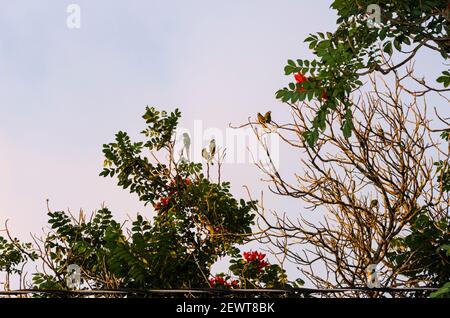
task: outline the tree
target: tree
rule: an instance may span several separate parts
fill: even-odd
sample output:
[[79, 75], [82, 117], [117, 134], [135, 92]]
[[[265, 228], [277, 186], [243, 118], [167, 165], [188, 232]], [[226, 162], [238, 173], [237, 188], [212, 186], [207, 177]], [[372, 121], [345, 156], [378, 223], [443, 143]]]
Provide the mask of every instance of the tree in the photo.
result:
[[[397, 237], [393, 243], [393, 247], [389, 256], [393, 262], [400, 265], [406, 262], [404, 261], [410, 259], [414, 261], [407, 265], [403, 271], [403, 275], [407, 276], [412, 280], [424, 281], [433, 286], [442, 286], [442, 288], [430, 296], [435, 297], [450, 297], [450, 220], [449, 207], [447, 203], [447, 213], [443, 216], [439, 218], [431, 218], [426, 208], [416, 215], [409, 223], [410, 227], [407, 235]], [[434, 164], [437, 168], [437, 179], [446, 195], [446, 201], [449, 202], [450, 180], [450, 170], [448, 161], [440, 160]], [[440, 136], [449, 143], [449, 131], [445, 130]]]
[[[319, 103], [298, 102], [294, 104], [289, 103], [293, 118], [291, 123], [272, 123], [272, 130], [279, 134], [282, 140], [299, 153], [302, 171], [297, 172], [294, 179], [282, 175], [273, 164], [269, 169], [259, 162], [258, 167], [265, 172], [271, 182], [270, 190], [279, 195], [302, 199], [315, 214], [285, 214], [275, 213], [272, 217], [261, 213], [262, 229], [270, 231], [262, 240], [273, 245], [278, 254], [286, 255], [292, 262], [301, 266], [302, 273], [318, 287], [361, 287], [367, 284], [366, 270], [370, 264], [378, 264], [382, 287], [413, 286], [427, 284], [428, 280], [406, 277], [411, 269], [424, 271], [412, 256], [395, 261], [391, 258], [398, 237], [405, 234], [411, 227], [410, 223], [424, 215], [433, 220], [448, 220], [448, 198], [443, 190], [443, 181], [433, 163], [435, 156], [439, 155], [444, 163], [449, 161], [449, 152], [441, 147], [433, 134], [426, 112], [418, 101], [416, 93], [406, 88], [405, 84], [413, 75], [410, 69], [405, 76], [394, 71], [393, 86], [382, 80], [371, 77], [372, 91], [353, 96], [352, 102], [355, 120], [352, 137], [342, 136], [336, 126], [346, 121], [346, 105], [340, 104], [326, 120], [327, 129], [319, 136], [316, 145], [310, 146], [303, 134], [314, 120], [313, 115], [323, 106]], [[263, 139], [258, 129], [259, 123], [249, 122], [263, 145]]]
[[[305, 39], [316, 58], [309, 60], [301, 59], [289, 60], [285, 69], [285, 75], [296, 74], [303, 76], [303, 80], [297, 80], [277, 92], [276, 97], [284, 102], [290, 102], [320, 100], [321, 106], [317, 108], [315, 117], [311, 124], [303, 133], [310, 147], [318, 140], [320, 132], [326, 128], [327, 116], [343, 106], [346, 113], [341, 123], [344, 136], [349, 138], [353, 129], [353, 114], [354, 106], [351, 99], [351, 94], [363, 85], [362, 77], [377, 72], [385, 75], [397, 70], [413, 59], [419, 50], [428, 49], [448, 60], [450, 49], [450, 41], [448, 35], [450, 24], [449, 8], [447, 0], [399, 0], [395, 1], [385, 0], [374, 1], [370, 0], [334, 0], [331, 6], [338, 13], [337, 28], [334, 32], [312, 34]], [[436, 88], [426, 84], [426, 91], [446, 92], [450, 83], [450, 72], [446, 69], [437, 80], [446, 88]], [[377, 3], [381, 11], [381, 21], [374, 26], [368, 21], [371, 17], [367, 13], [369, 6]], [[395, 58], [401, 62], [391, 63]], [[388, 54], [387, 59], [382, 53]], [[398, 56], [394, 56], [395, 49]]]
[[19, 275], [19, 281], [22, 286], [24, 277], [22, 276], [23, 272], [23, 268], [27, 261], [33, 261], [37, 259], [37, 255], [32, 249], [31, 243], [24, 243], [20, 242], [17, 238], [11, 238], [8, 228], [3, 231], [5, 231], [7, 235], [7, 238], [0, 236], [0, 272], [5, 272], [6, 276], [4, 284], [4, 289], [9, 291], [10, 287], [10, 281], [11, 275]]
[[98, 289], [117, 289], [123, 285], [123, 278], [113, 271], [110, 261], [114, 251], [108, 243], [108, 233], [114, 231], [121, 231], [121, 226], [113, 218], [113, 214], [104, 206], [89, 218], [81, 211], [77, 218], [71, 214], [60, 211], [48, 211], [50, 231], [45, 234], [44, 238], [33, 236], [35, 243], [34, 247], [37, 251], [43, 266], [41, 272], [33, 273], [33, 283], [35, 288], [43, 290], [67, 290], [67, 281], [69, 265], [74, 264], [80, 266], [83, 288]]
[[[142, 132], [146, 140], [133, 143], [127, 133], [118, 131], [114, 142], [103, 145], [103, 152], [105, 156], [104, 168], [100, 175], [106, 177], [117, 177], [118, 185], [136, 194], [142, 202], [152, 205], [156, 214], [151, 222], [140, 214], [133, 221], [130, 229], [114, 220], [113, 215], [105, 206], [88, 218], [82, 211], [77, 218], [70, 213], [48, 211], [50, 230], [45, 233], [43, 239], [33, 235], [35, 249], [42, 264], [42, 270], [33, 274], [33, 286], [40, 289], [63, 290], [68, 288], [67, 282], [68, 270], [73, 263], [80, 267], [82, 280], [81, 289], [152, 288], [159, 289], [209, 287], [212, 265], [221, 257], [228, 255], [237, 255], [240, 251], [235, 247], [249, 240], [252, 234], [251, 228], [255, 215], [256, 201], [237, 200], [231, 195], [229, 182], [215, 183], [202, 173], [202, 164], [184, 161], [176, 162], [174, 158], [175, 132], [181, 113], [177, 110], [170, 113], [147, 107], [144, 117], [148, 126]], [[8, 272], [15, 270], [15, 266], [24, 261], [24, 254], [18, 241], [8, 243], [1, 240], [0, 253], [4, 253]]]
[[[219, 258], [235, 251], [235, 244], [242, 244], [250, 236], [256, 202], [234, 199], [230, 193], [230, 184], [226, 182], [214, 183], [204, 176], [201, 164], [174, 160], [174, 133], [181, 114], [176, 110], [170, 114], [147, 107], [144, 117], [148, 127], [141, 132], [148, 139], [144, 142], [132, 142], [125, 132], [116, 133], [116, 142], [104, 145], [105, 165], [102, 176], [118, 176], [118, 185], [137, 194], [140, 200], [147, 204], [152, 203], [157, 213], [152, 224], [140, 217], [134, 222], [131, 232], [132, 242], [126, 242], [120, 232], [110, 233], [110, 240], [115, 244], [111, 265], [125, 280], [125, 286], [130, 287], [136, 286], [165, 288], [196, 287], [208, 286], [210, 268]], [[161, 151], [165, 151], [168, 159], [167, 163], [161, 162]], [[149, 157], [142, 154], [147, 150], [154, 162], [150, 162]]]
[[408, 231], [406, 235], [396, 237], [392, 242], [390, 250], [387, 256], [393, 263], [396, 267], [401, 268], [402, 275], [408, 277], [408, 282], [422, 283], [431, 287], [439, 287], [450, 281], [450, 217], [447, 215], [436, 218], [432, 218], [428, 210], [424, 208], [409, 221]]

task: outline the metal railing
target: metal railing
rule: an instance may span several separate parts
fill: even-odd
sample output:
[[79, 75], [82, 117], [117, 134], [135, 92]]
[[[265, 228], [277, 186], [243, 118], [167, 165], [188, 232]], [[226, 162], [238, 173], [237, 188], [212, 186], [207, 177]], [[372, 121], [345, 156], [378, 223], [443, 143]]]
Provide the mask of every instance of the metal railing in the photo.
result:
[[337, 288], [327, 289], [305, 288], [277, 289], [220, 289], [216, 288], [206, 289], [151, 289], [147, 290], [137, 289], [80, 290], [60, 290], [38, 289], [27, 289], [0, 291], [0, 297], [15, 297], [22, 298], [32, 296], [39, 296], [46, 297], [50, 296], [59, 297], [77, 297], [81, 298], [86, 297], [144, 297], [300, 297], [318, 297], [316, 296], [328, 297], [332, 296], [345, 298], [347, 294], [353, 295], [350, 297], [358, 297], [358, 295], [385, 297], [387, 294], [391, 297], [411, 297], [415, 295], [417, 297], [426, 297], [432, 292], [438, 290], [438, 288], [419, 287], [413, 288], [378, 288], [357, 287], [353, 288]]

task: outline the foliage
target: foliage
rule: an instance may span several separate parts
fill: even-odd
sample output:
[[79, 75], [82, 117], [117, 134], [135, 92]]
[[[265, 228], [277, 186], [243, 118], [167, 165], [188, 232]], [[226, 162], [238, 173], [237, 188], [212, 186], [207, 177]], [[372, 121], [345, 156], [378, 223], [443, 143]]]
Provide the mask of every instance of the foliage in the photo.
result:
[[[371, 77], [372, 89], [366, 93], [352, 95], [354, 112], [359, 121], [354, 121], [353, 136], [344, 139], [332, 121], [345, 122], [347, 110], [343, 104], [337, 105], [336, 111], [325, 120], [330, 128], [323, 132], [318, 142], [312, 147], [306, 143], [302, 135], [310, 125], [314, 114], [320, 112], [321, 104], [307, 101], [289, 107], [295, 122], [273, 122], [272, 127], [291, 148], [293, 155], [297, 154], [301, 163], [293, 179], [273, 167], [261, 169], [272, 183], [270, 190], [281, 196], [300, 199], [306, 203], [305, 210], [294, 214], [274, 213], [275, 219], [260, 212], [260, 230], [265, 233], [263, 242], [271, 244], [274, 249], [295, 265], [316, 287], [323, 288], [359, 287], [368, 285], [367, 269], [373, 264], [377, 264], [377, 275], [381, 287], [405, 287], [428, 284], [434, 286], [438, 284], [433, 273], [423, 273], [428, 265], [434, 266], [431, 271], [448, 269], [435, 256], [442, 243], [435, 241], [434, 233], [425, 232], [426, 237], [407, 238], [405, 245], [414, 242], [415, 246], [403, 246], [400, 235], [408, 235], [411, 222], [423, 208], [432, 221], [445, 220], [444, 214], [448, 213], [448, 197], [442, 190], [441, 174], [432, 163], [437, 153], [444, 162], [448, 162], [448, 152], [434, 136], [426, 113], [412, 91], [403, 84], [414, 76], [412, 71], [406, 75], [393, 73], [393, 81]], [[308, 80], [296, 72], [294, 76], [297, 83], [305, 86]], [[424, 228], [417, 224], [417, 232], [422, 236]], [[416, 277], [407, 276], [416, 273], [421, 275]], [[396, 239], [399, 248], [394, 250]], [[449, 239], [442, 236], [443, 243]], [[403, 100], [413, 100], [407, 103]]]
[[[450, 217], [447, 212], [437, 218], [430, 217], [426, 208], [424, 208], [409, 222], [410, 228], [410, 233], [404, 237], [400, 236], [396, 238], [392, 247], [391, 259], [401, 268], [406, 260], [414, 258], [415, 262], [414, 267], [408, 266], [403, 269], [403, 274], [407, 276], [412, 280], [424, 281], [433, 286], [445, 284], [439, 290], [431, 295], [431, 297], [450, 297], [450, 283], [445, 283], [450, 281]], [[442, 192], [450, 192], [450, 172], [448, 160], [441, 160], [434, 163], [438, 174], [437, 178], [442, 188]], [[449, 133], [446, 129], [441, 135], [442, 139], [449, 141]]]
[[[152, 223], [139, 216], [133, 223], [130, 235], [132, 240], [124, 240], [118, 228], [108, 233], [108, 243], [112, 252], [110, 263], [115, 273], [122, 277], [126, 287], [150, 287], [167, 288], [207, 286], [211, 265], [232, 251], [235, 244], [242, 244], [250, 234], [254, 216], [255, 202], [234, 199], [230, 192], [230, 183], [224, 182], [218, 184], [212, 182], [203, 176], [201, 164], [186, 162], [177, 163], [173, 161], [173, 134], [181, 115], [177, 109], [170, 114], [147, 107], [143, 117], [146, 121], [148, 127], [141, 133], [148, 138], [145, 142], [132, 142], [126, 132], [117, 133], [115, 142], [104, 145], [105, 165], [102, 176], [117, 176], [119, 185], [137, 195], [146, 204], [152, 204], [157, 213]], [[153, 163], [143, 155], [144, 151], [151, 153], [156, 159], [160, 150], [166, 151], [170, 162], [164, 163], [159, 160]]]
[[5, 272], [8, 274], [22, 274], [22, 264], [29, 260], [35, 260], [38, 255], [31, 250], [31, 243], [22, 243], [16, 238], [11, 239], [13, 240], [8, 240], [1, 236], [0, 237], [0, 272]]
[[83, 280], [82, 283], [86, 283], [90, 288], [113, 288], [117, 287], [118, 279], [111, 270], [109, 263], [111, 256], [111, 251], [107, 245], [107, 232], [114, 230], [120, 230], [120, 225], [113, 220], [112, 214], [107, 208], [103, 208], [94, 214], [92, 218], [86, 222], [85, 217], [81, 212], [80, 220], [75, 220], [72, 216], [60, 211], [48, 213], [49, 219], [48, 223], [53, 231], [47, 235], [43, 243], [43, 249], [46, 255], [41, 255], [42, 259], [47, 267], [53, 272], [53, 276], [42, 272], [33, 274], [33, 282], [36, 288], [43, 289], [66, 289], [66, 278], [68, 273], [67, 268], [70, 264], [76, 264], [81, 267]]
[[440, 289], [435, 292], [431, 294], [431, 298], [450, 298], [450, 282], [444, 284]]
[[444, 161], [439, 161], [434, 163], [436, 167], [438, 172], [440, 173], [438, 177], [442, 184], [443, 191], [449, 192], [450, 190], [450, 170], [449, 163], [448, 161]]
[[[202, 174], [202, 165], [185, 161], [177, 162], [173, 161], [174, 133], [181, 115], [177, 109], [170, 114], [147, 107], [144, 116], [148, 127], [142, 132], [147, 141], [132, 142], [127, 133], [118, 131], [115, 142], [104, 145], [105, 166], [100, 175], [106, 177], [117, 177], [118, 185], [136, 194], [146, 205], [151, 203], [156, 213], [151, 222], [139, 214], [133, 221], [130, 229], [126, 229], [113, 219], [112, 213], [104, 207], [87, 219], [82, 211], [76, 220], [71, 213], [48, 211], [50, 230], [43, 239], [35, 238], [37, 252], [45, 270], [33, 274], [34, 289], [67, 290], [68, 265], [75, 264], [81, 268], [81, 289], [136, 288], [179, 288], [208, 287], [211, 267], [219, 258], [236, 252], [235, 244], [244, 244], [249, 238], [256, 208], [256, 201], [237, 200], [231, 195], [229, 182], [215, 183]], [[15, 273], [19, 271], [18, 266], [26, 260], [26, 251], [31, 245], [22, 245], [16, 240], [10, 242], [0, 237], [0, 269]], [[158, 158], [164, 150], [168, 156], [168, 162], [163, 162]], [[35, 259], [38, 255], [34, 253], [30, 257]]]
[[[86, 220], [86, 215], [81, 211], [78, 220], [71, 213], [48, 211], [50, 230], [43, 239], [34, 237], [37, 245], [23, 244], [16, 239], [7, 240], [0, 236], [0, 271], [5, 271], [9, 274], [21, 274], [21, 266], [28, 260], [41, 259], [45, 270], [33, 274], [33, 284], [36, 289], [67, 290], [68, 265], [75, 264], [81, 268], [81, 289], [136, 288], [162, 288], [209, 287], [210, 268], [220, 257], [236, 253], [235, 245], [245, 243], [250, 235], [256, 208], [256, 201], [237, 200], [231, 195], [229, 182], [214, 183], [202, 174], [202, 164], [173, 161], [174, 132], [181, 114], [177, 109], [170, 114], [147, 107], [144, 116], [147, 126], [142, 133], [148, 140], [133, 143], [126, 132], [117, 132], [115, 142], [104, 145], [105, 166], [100, 176], [118, 177], [118, 185], [135, 193], [146, 204], [151, 203], [157, 215], [150, 221], [138, 214], [130, 229], [124, 230], [105, 206]], [[167, 164], [157, 158], [164, 149], [169, 157]], [[143, 151], [148, 151], [151, 157], [145, 156]]]
[[239, 255], [235, 255], [230, 262], [230, 270], [235, 276], [239, 278], [240, 284], [243, 288], [285, 288], [290, 287], [284, 270], [278, 264], [271, 264], [265, 260], [266, 255], [263, 253], [255, 251], [250, 251], [242, 253], [242, 257]]
[[[321, 102], [321, 107], [317, 112], [311, 128], [303, 134], [310, 147], [315, 144], [319, 136], [319, 131], [323, 131], [326, 127], [326, 118], [329, 113], [335, 111], [338, 104], [342, 103], [346, 111], [346, 117], [342, 124], [342, 129], [345, 137], [350, 137], [353, 128], [352, 117], [353, 106], [349, 95], [363, 84], [360, 77], [376, 71], [386, 74], [400, 67], [413, 58], [420, 49], [426, 47], [438, 52], [447, 60], [450, 49], [447, 37], [449, 28], [448, 7], [447, 1], [441, 0], [399, 0], [395, 1], [385, 0], [335, 0], [331, 6], [338, 14], [338, 28], [333, 32], [311, 34], [305, 39], [316, 58], [309, 60], [305, 59], [289, 60], [284, 70], [286, 75], [298, 73], [308, 77], [304, 83], [291, 83], [286, 87], [277, 91], [276, 97], [284, 102], [310, 101], [318, 98]], [[367, 21], [366, 9], [372, 4], [378, 4], [382, 9], [381, 15], [382, 21], [374, 27]], [[394, 66], [384, 59], [383, 54], [388, 55], [390, 61], [394, 54], [394, 50], [404, 55], [404, 60]], [[447, 87], [450, 82], [448, 71], [444, 71], [437, 81]]]
[[422, 209], [419, 213], [415, 215], [409, 223], [409, 234], [405, 236], [396, 238], [391, 244], [392, 252], [388, 253], [388, 257], [401, 271], [402, 275], [410, 277], [411, 283], [416, 284], [420, 282], [424, 282], [429, 286], [434, 287], [444, 284], [450, 280], [450, 219], [444, 216], [437, 221], [431, 218], [426, 209]]

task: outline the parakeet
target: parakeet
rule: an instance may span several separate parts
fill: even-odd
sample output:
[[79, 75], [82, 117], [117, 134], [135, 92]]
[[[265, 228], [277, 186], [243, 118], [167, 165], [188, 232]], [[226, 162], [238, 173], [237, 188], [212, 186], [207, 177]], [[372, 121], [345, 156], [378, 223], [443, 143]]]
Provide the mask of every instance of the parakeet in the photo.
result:
[[264, 127], [262, 128], [267, 128], [267, 125], [265, 124], [265, 120], [263, 115], [262, 114], [258, 112], [257, 115], [258, 122]]
[[190, 149], [191, 141], [190, 137], [188, 133], [183, 133], [183, 144], [184, 146], [183, 151], [187, 152], [186, 153], [186, 157], [189, 162], [190, 160]]
[[387, 145], [387, 141], [386, 136], [384, 131], [381, 127], [379, 128], [378, 128], [376, 133], [377, 135], [381, 140], [385, 146]]
[[210, 141], [209, 148], [209, 152], [211, 159], [215, 156], [216, 150], [216, 146], [215, 139], [213, 139]]
[[203, 148], [202, 151], [202, 156], [205, 160], [209, 162], [210, 161], [210, 157], [209, 153], [206, 148]]
[[267, 128], [267, 124], [270, 124], [271, 120], [271, 111], [268, 111], [264, 116], [260, 113], [258, 111], [257, 116], [258, 122], [264, 127], [262, 128]]
[[266, 112], [265, 117], [264, 115], [265, 121], [268, 125], [269, 124], [270, 124], [272, 120], [271, 119], [271, 111], [267, 111], [269, 112]]
[[378, 200], [375, 199], [371, 201], [370, 205], [370, 209], [373, 209], [379, 206], [379, 204]]
[[205, 148], [202, 149], [202, 156], [206, 161], [212, 165], [214, 165], [214, 163], [212, 161], [215, 155], [216, 151], [216, 146], [215, 139], [212, 139], [210, 142], [208, 147], [209, 151]]

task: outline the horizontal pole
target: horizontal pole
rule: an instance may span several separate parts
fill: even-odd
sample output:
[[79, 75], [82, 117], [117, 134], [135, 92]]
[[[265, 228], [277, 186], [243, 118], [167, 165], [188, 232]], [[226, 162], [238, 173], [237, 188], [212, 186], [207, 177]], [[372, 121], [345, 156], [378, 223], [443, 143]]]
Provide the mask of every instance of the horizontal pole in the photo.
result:
[[354, 288], [337, 288], [325, 289], [303, 288], [279, 289], [219, 289], [215, 288], [207, 289], [151, 289], [147, 290], [133, 289], [120, 289], [98, 290], [56, 290], [34, 289], [25, 289], [5, 291], [0, 291], [0, 295], [15, 295], [38, 294], [40, 293], [45, 294], [78, 295], [107, 295], [150, 294], [222, 294], [226, 295], [241, 294], [325, 294], [334, 293], [357, 292], [370, 292], [393, 293], [422, 292], [432, 292], [438, 290], [438, 288], [421, 287], [407, 288], [378, 288], [356, 287]]

